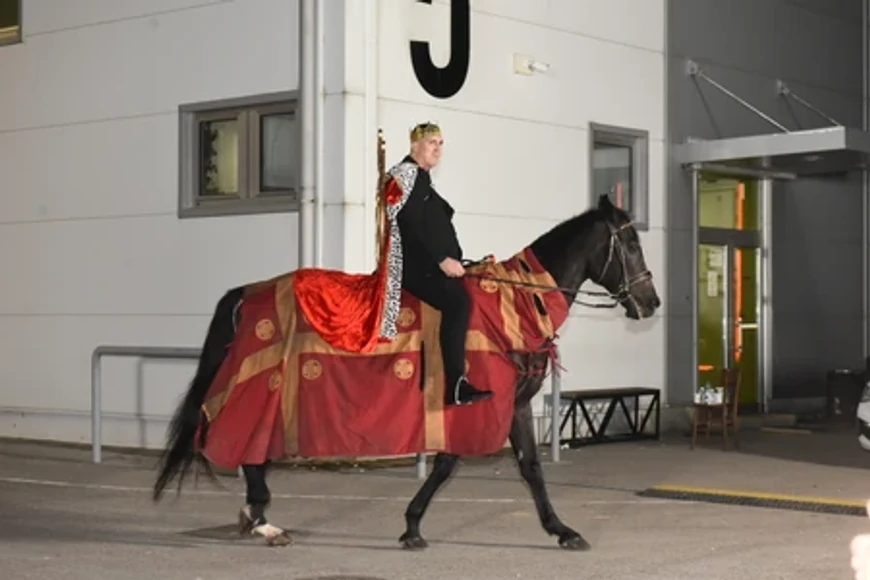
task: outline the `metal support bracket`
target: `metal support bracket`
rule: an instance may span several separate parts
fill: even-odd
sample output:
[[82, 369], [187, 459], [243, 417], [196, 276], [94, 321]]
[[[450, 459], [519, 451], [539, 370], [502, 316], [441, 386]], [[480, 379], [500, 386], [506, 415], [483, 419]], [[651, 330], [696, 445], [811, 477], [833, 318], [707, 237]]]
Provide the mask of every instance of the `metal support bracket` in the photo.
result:
[[702, 78], [721, 92], [755, 114], [759, 117], [775, 127], [786, 133], [791, 131], [783, 125], [722, 85], [707, 75], [694, 60], [688, 59], [685, 64], [685, 69], [687, 76], [694, 78]]
[[777, 95], [787, 98], [789, 97], [826, 120], [834, 126], [844, 126], [835, 119], [795, 93], [784, 81], [778, 79], [776, 83]]

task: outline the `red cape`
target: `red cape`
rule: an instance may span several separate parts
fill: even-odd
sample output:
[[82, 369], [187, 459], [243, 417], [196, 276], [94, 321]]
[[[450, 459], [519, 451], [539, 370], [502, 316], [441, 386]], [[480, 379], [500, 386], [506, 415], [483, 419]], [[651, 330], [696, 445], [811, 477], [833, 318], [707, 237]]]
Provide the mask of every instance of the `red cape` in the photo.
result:
[[[382, 324], [387, 293], [389, 270], [387, 262], [393, 249], [388, 229], [382, 240], [382, 248], [375, 271], [370, 274], [351, 274], [340, 271], [312, 268], [301, 269], [296, 272], [294, 284], [297, 304], [311, 325], [326, 342], [338, 349], [355, 353], [369, 353], [380, 343], [388, 340], [381, 336]], [[394, 206], [411, 192], [404, 193], [396, 179], [390, 179], [385, 189], [386, 204]]]

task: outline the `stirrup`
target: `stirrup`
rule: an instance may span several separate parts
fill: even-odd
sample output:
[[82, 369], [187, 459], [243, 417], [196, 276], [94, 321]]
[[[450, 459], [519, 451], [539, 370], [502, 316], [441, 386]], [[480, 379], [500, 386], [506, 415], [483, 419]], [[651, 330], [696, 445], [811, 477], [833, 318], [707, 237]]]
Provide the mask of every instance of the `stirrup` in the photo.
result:
[[[472, 385], [465, 376], [461, 376], [456, 382], [453, 391], [453, 398], [444, 402], [448, 405], [464, 406], [492, 398], [494, 392], [487, 390], [478, 389]], [[461, 398], [460, 393], [464, 381], [466, 388], [471, 391], [466, 398]]]

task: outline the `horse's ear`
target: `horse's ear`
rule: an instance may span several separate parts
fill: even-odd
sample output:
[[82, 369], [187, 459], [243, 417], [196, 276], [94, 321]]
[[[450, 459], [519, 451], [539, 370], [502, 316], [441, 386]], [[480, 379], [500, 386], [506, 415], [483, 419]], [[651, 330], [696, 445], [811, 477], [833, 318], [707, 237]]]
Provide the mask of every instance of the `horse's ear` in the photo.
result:
[[599, 196], [598, 208], [604, 217], [608, 222], [617, 223], [620, 221], [619, 210], [612, 202], [608, 194], [604, 194]]

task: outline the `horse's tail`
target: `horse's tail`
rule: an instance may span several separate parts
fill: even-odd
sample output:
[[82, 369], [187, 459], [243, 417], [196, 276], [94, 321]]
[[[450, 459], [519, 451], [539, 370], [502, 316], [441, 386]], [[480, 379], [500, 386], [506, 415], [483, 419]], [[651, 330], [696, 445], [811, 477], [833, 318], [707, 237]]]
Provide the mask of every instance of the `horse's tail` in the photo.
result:
[[[161, 459], [161, 471], [154, 485], [153, 500], [158, 501], [167, 485], [177, 476], [179, 493], [185, 475], [198, 455], [194, 441], [198, 428], [202, 422], [201, 441], [205, 441], [206, 423], [201, 421], [201, 407], [209, 388], [226, 356], [228, 345], [232, 342], [235, 332], [235, 312], [243, 294], [243, 288], [239, 287], [228, 291], [218, 303], [207, 333], [198, 363], [198, 368], [185, 397], [178, 407], [169, 426], [167, 444]], [[199, 457], [207, 473], [214, 479], [214, 474], [206, 459]]]

